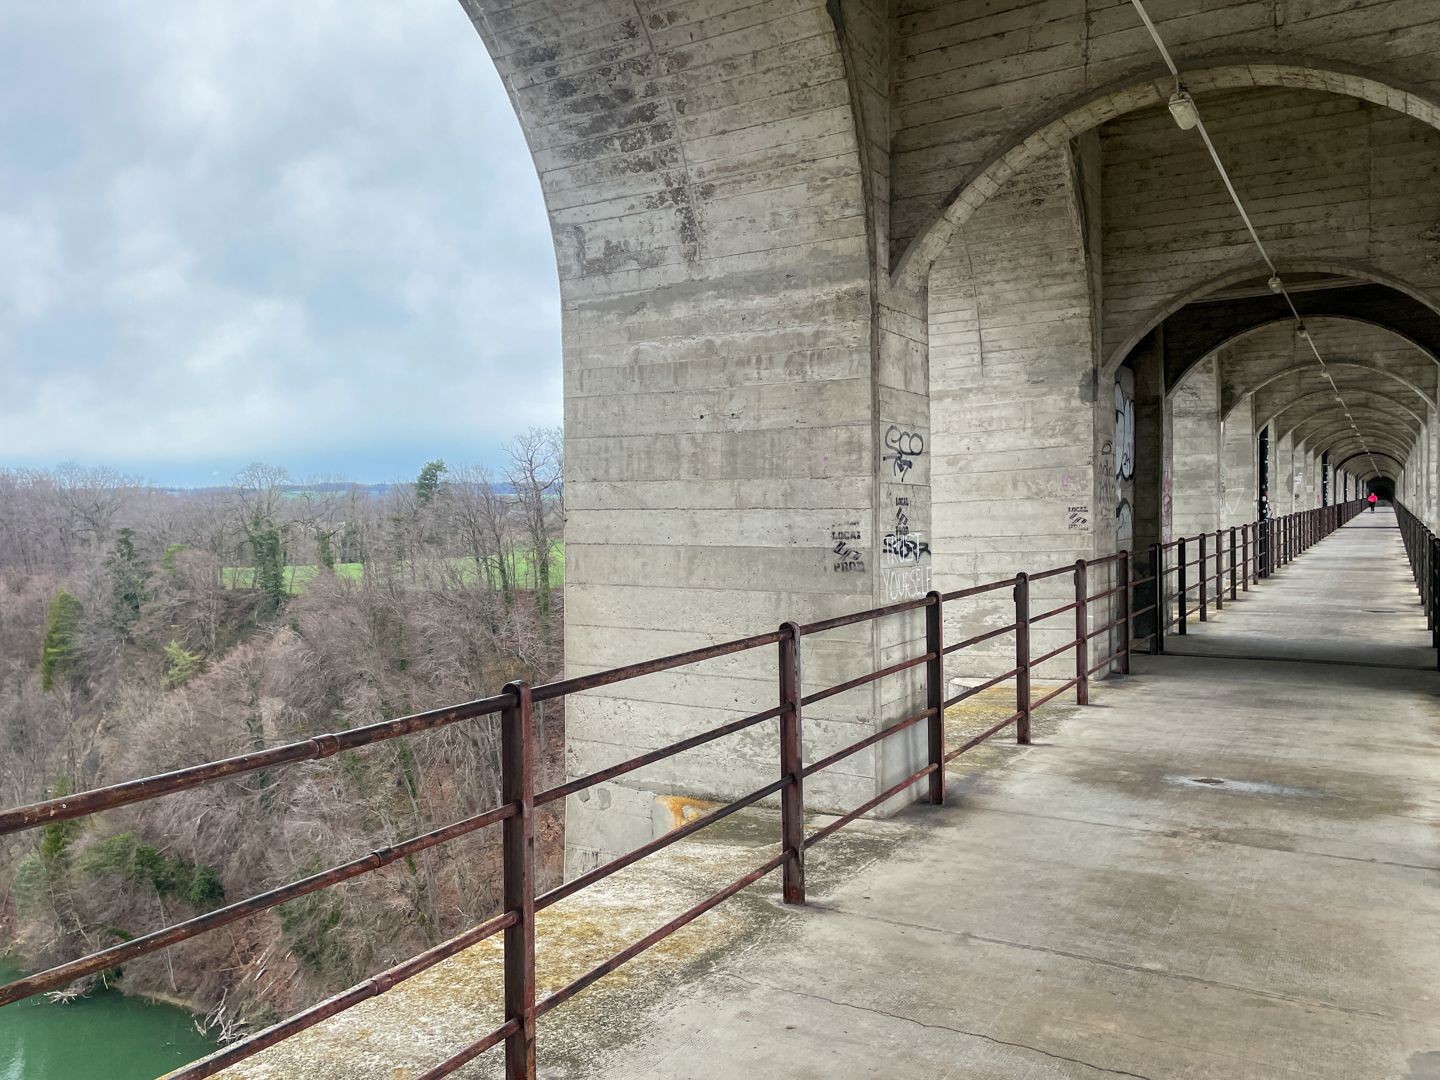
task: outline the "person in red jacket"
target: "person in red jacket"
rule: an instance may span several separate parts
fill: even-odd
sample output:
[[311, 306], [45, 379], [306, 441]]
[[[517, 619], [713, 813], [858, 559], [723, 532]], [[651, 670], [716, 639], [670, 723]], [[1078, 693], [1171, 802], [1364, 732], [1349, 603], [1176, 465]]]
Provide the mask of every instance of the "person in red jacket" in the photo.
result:
[[1373, 513], [1378, 499], [1376, 493], [1372, 491], [1368, 496], [1367, 500], [1369, 505], [1369, 511]]

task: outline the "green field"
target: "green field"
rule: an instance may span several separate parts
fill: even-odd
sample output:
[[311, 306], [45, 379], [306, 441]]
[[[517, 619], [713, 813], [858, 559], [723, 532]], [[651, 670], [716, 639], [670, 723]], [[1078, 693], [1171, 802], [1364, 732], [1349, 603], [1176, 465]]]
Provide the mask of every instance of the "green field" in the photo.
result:
[[[297, 595], [322, 571], [318, 565], [288, 565], [285, 569], [287, 591]], [[254, 588], [255, 571], [250, 567], [225, 567], [222, 572], [225, 588]], [[512, 580], [521, 588], [534, 588], [534, 571], [528, 556], [517, 552], [512, 561]], [[563, 587], [565, 566], [563, 544], [556, 543], [551, 554], [550, 581], [552, 588]], [[479, 578], [479, 569], [471, 558], [453, 557], [445, 560], [448, 565], [457, 570], [464, 581], [470, 584]], [[364, 563], [337, 563], [334, 569], [337, 576], [359, 581], [364, 575]]]

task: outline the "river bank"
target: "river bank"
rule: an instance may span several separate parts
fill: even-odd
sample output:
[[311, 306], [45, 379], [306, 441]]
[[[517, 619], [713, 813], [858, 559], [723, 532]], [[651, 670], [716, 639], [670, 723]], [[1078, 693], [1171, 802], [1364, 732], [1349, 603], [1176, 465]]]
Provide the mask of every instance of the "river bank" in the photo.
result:
[[[152, 1080], [215, 1049], [215, 1042], [198, 1031], [192, 1014], [180, 1007], [128, 997], [115, 991], [102, 991], [65, 1005], [54, 1004], [42, 996], [0, 1008], [0, 1080], [93, 1080], [102, 1076], [109, 1080]], [[0, 983], [9, 982], [23, 974], [11, 958], [0, 958]]]

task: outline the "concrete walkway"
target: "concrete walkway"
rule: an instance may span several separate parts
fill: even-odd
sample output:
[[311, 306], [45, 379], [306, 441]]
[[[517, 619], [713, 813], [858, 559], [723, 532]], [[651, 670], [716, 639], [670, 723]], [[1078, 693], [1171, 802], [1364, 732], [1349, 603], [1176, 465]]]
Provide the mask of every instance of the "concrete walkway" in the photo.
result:
[[1134, 679], [1110, 682], [1043, 743], [1016, 753], [1007, 767], [977, 778], [952, 777], [953, 806], [911, 810], [914, 839], [785, 921], [774, 933], [677, 992], [641, 1042], [598, 1051], [585, 1076], [693, 1080], [911, 1077], [1004, 1080], [1054, 1078], [1440, 1078], [1440, 684], [1414, 592], [1391, 516], [1366, 514], [1174, 646], [1192, 654], [1137, 660]]

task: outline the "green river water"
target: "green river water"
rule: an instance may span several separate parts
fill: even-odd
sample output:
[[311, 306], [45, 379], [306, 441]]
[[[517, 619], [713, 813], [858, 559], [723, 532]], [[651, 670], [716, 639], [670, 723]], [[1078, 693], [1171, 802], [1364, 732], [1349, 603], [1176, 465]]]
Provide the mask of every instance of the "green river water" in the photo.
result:
[[[42, 996], [0, 1008], [0, 1080], [150, 1080], [208, 1053], [215, 1045], [196, 1031], [190, 1013], [172, 1006], [154, 1004], [104, 991], [66, 1005], [54, 1005]], [[8, 961], [0, 958], [0, 985], [22, 974]]]

